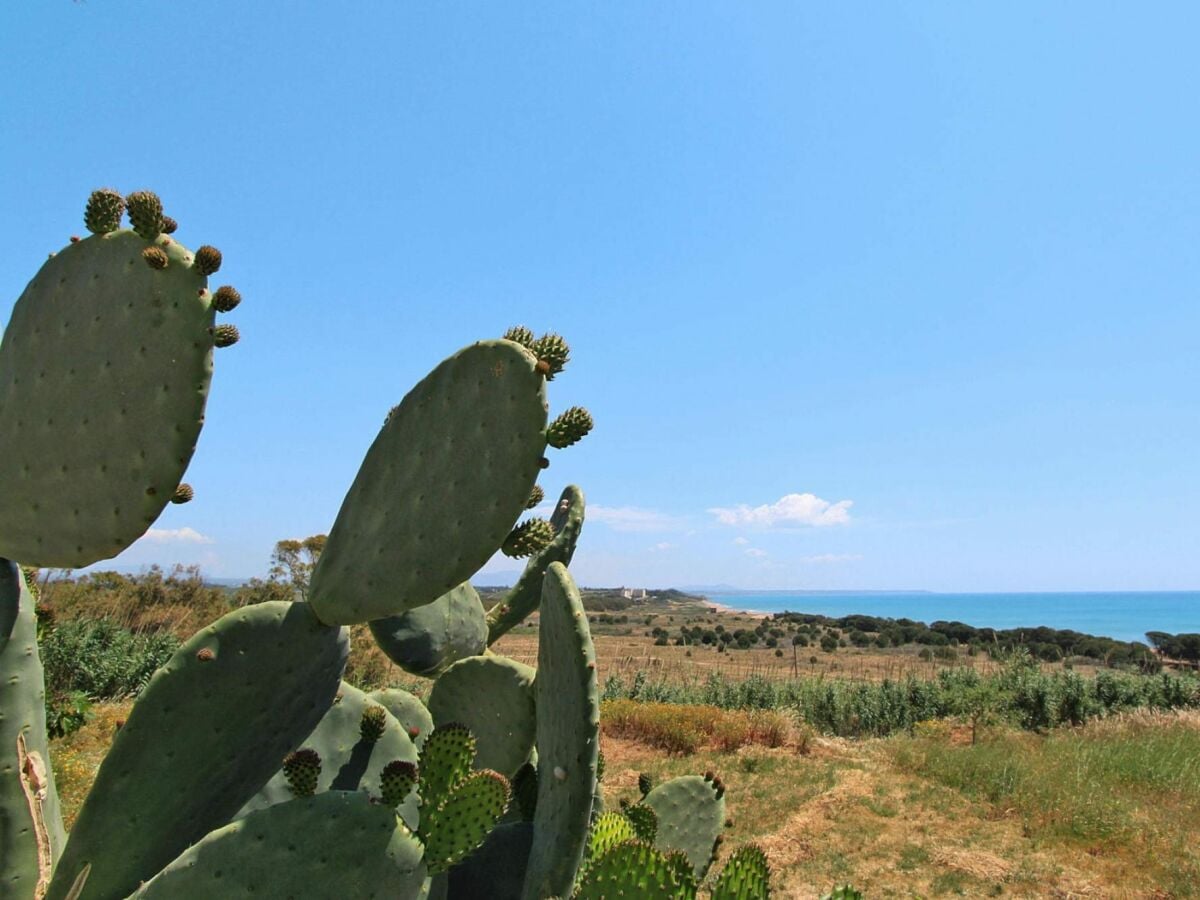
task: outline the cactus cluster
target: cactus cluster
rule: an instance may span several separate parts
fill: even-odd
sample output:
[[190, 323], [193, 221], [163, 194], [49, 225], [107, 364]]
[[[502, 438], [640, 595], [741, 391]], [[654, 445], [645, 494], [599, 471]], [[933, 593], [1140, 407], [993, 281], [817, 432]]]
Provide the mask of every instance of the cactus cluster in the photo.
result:
[[[568, 571], [585, 515], [582, 491], [565, 488], [549, 519], [517, 520], [545, 498], [535, 481], [548, 464], [546, 449], [572, 446], [592, 428], [591, 415], [578, 406], [549, 421], [545, 384], [563, 372], [571, 354], [562, 336], [520, 329], [468, 346], [441, 363], [390, 411], [337, 515], [305, 601], [263, 603], [230, 612], [184, 643], [142, 691], [104, 761], [68, 839], [63, 831], [48, 750], [32, 596], [18, 565], [79, 567], [116, 555], [141, 536], [168, 504], [193, 498], [182, 478], [200, 435], [215, 349], [236, 342], [238, 329], [215, 320], [242, 302], [236, 288], [207, 286], [223, 255], [211, 245], [190, 251], [172, 237], [177, 227], [153, 192], [93, 192], [84, 214], [91, 236], [51, 255], [17, 302], [0, 350], [0, 746], [0, 898], [75, 900], [233, 896], [525, 898], [613, 896], [630, 885], [668, 885], [675, 896], [693, 896], [714, 854], [725, 812], [717, 778], [680, 778], [652, 788], [624, 814], [601, 814], [598, 694], [594, 651], [578, 591]], [[433, 679], [426, 703], [395, 688], [367, 694], [342, 681], [353, 624], [368, 624], [380, 647], [403, 669]], [[468, 579], [498, 550], [529, 559], [517, 584], [487, 613]], [[761, 854], [737, 851], [712, 886], [714, 897], [764, 898], [768, 885]], [[540, 607], [537, 670], [493, 653], [488, 646]]]

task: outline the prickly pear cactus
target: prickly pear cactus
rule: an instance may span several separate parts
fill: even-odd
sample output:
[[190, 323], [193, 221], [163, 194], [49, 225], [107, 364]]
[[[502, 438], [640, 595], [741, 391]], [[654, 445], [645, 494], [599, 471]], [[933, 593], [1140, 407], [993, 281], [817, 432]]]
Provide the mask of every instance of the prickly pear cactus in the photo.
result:
[[460, 659], [481, 654], [487, 647], [487, 625], [484, 610], [478, 594], [469, 582], [465, 582], [432, 602], [396, 616], [371, 621], [370, 628], [376, 642], [392, 661], [409, 673], [432, 678]]
[[702, 879], [711, 861], [725, 822], [724, 786], [716, 776], [710, 775], [704, 777], [691, 775], [677, 777], [654, 787], [641, 802], [655, 811], [658, 823], [654, 846], [665, 852], [680, 850], [684, 852], [694, 870]]
[[370, 699], [386, 708], [399, 722], [419, 750], [434, 726], [432, 716], [421, 700], [409, 692], [395, 688], [387, 688], [374, 691], [369, 695]]
[[[18, 299], [0, 344], [0, 555], [43, 566], [80, 567], [118, 554], [144, 533], [174, 496], [197, 443], [209, 389], [217, 327], [207, 276], [215, 272], [211, 253], [197, 255], [161, 231], [161, 211], [141, 217], [142, 233], [119, 229], [121, 198], [111, 191], [91, 201], [86, 219], [97, 233], [73, 242], [49, 258]], [[130, 206], [144, 214], [146, 202]]]
[[37, 646], [34, 601], [16, 564], [0, 558], [0, 623], [5, 623], [0, 654], [0, 766], [0, 898], [16, 900], [43, 895], [53, 866], [65, 842], [58, 799], [48, 752], [42, 672]]

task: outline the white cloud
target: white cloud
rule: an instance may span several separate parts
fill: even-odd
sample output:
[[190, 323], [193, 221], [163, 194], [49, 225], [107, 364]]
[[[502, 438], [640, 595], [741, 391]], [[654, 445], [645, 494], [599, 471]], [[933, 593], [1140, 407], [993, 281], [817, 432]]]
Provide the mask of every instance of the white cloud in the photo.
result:
[[658, 542], [651, 549], [656, 552], [660, 552], [674, 549], [677, 545], [670, 542]]
[[861, 554], [837, 554], [828, 553], [803, 557], [798, 562], [805, 564], [833, 564], [861, 560], [862, 558]]
[[744, 551], [746, 555], [756, 558], [763, 558], [767, 556], [767, 552], [761, 549], [751, 547]]
[[161, 529], [151, 528], [144, 534], [143, 539], [154, 543], [183, 543], [212, 544], [215, 540], [198, 532], [190, 527], [185, 527], [177, 529]]
[[850, 521], [849, 509], [854, 503], [850, 500], [843, 500], [833, 503], [818, 497], [811, 493], [791, 493], [774, 503], [751, 507], [744, 504], [729, 508], [712, 508], [708, 510], [720, 523], [733, 526], [782, 527], [819, 527], [846, 524]]
[[749, 544], [750, 542], [747, 538], [740, 536], [733, 540], [734, 545], [744, 546]]
[[672, 517], [655, 510], [633, 507], [610, 507], [598, 505], [591, 505], [586, 512], [587, 521], [598, 521], [617, 531], [628, 532], [645, 532], [668, 531], [678, 528], [678, 522]]

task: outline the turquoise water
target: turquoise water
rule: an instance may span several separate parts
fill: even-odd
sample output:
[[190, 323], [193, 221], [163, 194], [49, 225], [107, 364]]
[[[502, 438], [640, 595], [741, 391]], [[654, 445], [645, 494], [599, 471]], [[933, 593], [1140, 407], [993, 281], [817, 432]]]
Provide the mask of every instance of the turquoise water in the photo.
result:
[[895, 618], [907, 618], [928, 623], [937, 620], [956, 620], [977, 627], [1002, 629], [1043, 625], [1127, 641], [1144, 641], [1145, 631], [1200, 633], [1200, 592], [1026, 593], [969, 593], [959, 594], [916, 592], [798, 592], [766, 591], [758, 592], [704, 592], [711, 601], [737, 609], [772, 613], [786, 611], [821, 614], [838, 617], [854, 613]]

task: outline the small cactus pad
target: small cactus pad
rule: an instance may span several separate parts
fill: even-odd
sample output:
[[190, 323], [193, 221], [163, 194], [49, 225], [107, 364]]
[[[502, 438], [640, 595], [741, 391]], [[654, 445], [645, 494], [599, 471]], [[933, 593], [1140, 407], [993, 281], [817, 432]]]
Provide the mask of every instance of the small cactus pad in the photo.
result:
[[532, 488], [529, 498], [526, 503], [526, 509], [533, 509], [543, 501], [545, 496], [543, 488], [537, 485]]
[[569, 895], [586, 845], [595, 788], [599, 733], [599, 696], [596, 679], [595, 654], [579, 592], [565, 566], [558, 562], [550, 564], [544, 580], [539, 629], [538, 669], [536, 682], [537, 748], [540, 770], [538, 801], [534, 823], [535, 835], [524, 887], [525, 900]]
[[699, 877], [703, 878], [712, 858], [715, 844], [723, 829], [725, 818], [725, 807], [722, 788], [718, 788], [719, 780], [693, 776], [680, 776], [660, 784], [647, 794], [642, 803], [654, 810], [658, 818], [658, 828], [655, 846], [662, 851], [682, 850]]
[[449, 874], [449, 896], [455, 898], [487, 898], [491, 900], [520, 900], [525, 868], [532, 841], [533, 830], [530, 822], [514, 822], [499, 825], [490, 832], [481, 847], [452, 869]]
[[382, 802], [391, 808], [395, 808], [407, 798], [416, 784], [418, 773], [418, 768], [414, 763], [396, 760], [384, 766], [380, 776], [380, 789]]
[[640, 773], [637, 780], [638, 788], [640, 793], [644, 797], [652, 790], [654, 785], [652, 776], [647, 773]]
[[408, 394], [391, 415], [371, 447], [337, 517], [311, 580], [310, 600], [318, 616], [328, 623], [351, 624], [391, 616], [431, 602], [469, 577], [489, 559], [511, 529], [530, 494], [545, 445], [546, 409], [544, 380], [536, 373], [534, 356], [516, 343], [500, 340], [472, 344], [443, 362]]
[[196, 250], [194, 257], [194, 266], [202, 275], [207, 276], [214, 274], [219, 270], [222, 262], [222, 254], [218, 249], [210, 245], [203, 245]]
[[539, 518], [531, 518], [516, 526], [502, 544], [501, 549], [505, 555], [515, 558], [523, 558], [532, 556], [542, 551], [553, 541], [554, 535], [553, 527], [549, 521]]
[[240, 339], [240, 331], [236, 326], [227, 323], [218, 325], [213, 328], [213, 345], [218, 348], [225, 348], [236, 344]]
[[475, 742], [470, 730], [465, 726], [454, 722], [436, 727], [421, 749], [419, 762], [421, 807], [438, 807], [449, 796], [455, 786], [470, 775], [475, 754]]
[[39, 658], [34, 600], [16, 563], [0, 558], [0, 622], [6, 623], [0, 633], [0, 744], [5, 750], [0, 756], [0, 898], [20, 898], [42, 896], [53, 864], [66, 841], [48, 748], [42, 667]]
[[193, 268], [188, 250], [174, 241], [153, 248], [170, 259], [166, 269], [153, 270], [141, 259], [148, 242], [131, 231], [116, 231], [71, 244], [46, 262], [18, 299], [0, 345], [0, 519], [0, 554], [33, 564], [75, 568], [117, 555], [146, 531], [170, 499], [192, 455], [201, 429], [212, 370], [211, 309], [203, 277]]
[[392, 661], [409, 673], [433, 678], [460, 659], [481, 654], [486, 649], [487, 631], [486, 616], [477, 592], [469, 583], [465, 582], [433, 602], [398, 615], [372, 621], [370, 627], [378, 645]]
[[569, 360], [569, 347], [565, 340], [558, 334], [548, 333], [536, 340], [529, 349], [544, 365], [546, 380], [551, 380], [562, 371]]
[[434, 726], [432, 717], [421, 700], [409, 692], [396, 688], [379, 689], [368, 695], [369, 699], [385, 707], [399, 722], [419, 750]]
[[653, 844], [657, 835], [657, 816], [651, 807], [640, 804], [630, 806], [623, 810], [623, 814], [631, 823], [637, 835], [638, 839]]
[[[382, 793], [382, 773], [387, 764], [397, 760], [415, 764], [418, 755], [415, 747], [400, 723], [383, 707], [357, 688], [343, 681], [339, 686], [336, 698], [314, 729], [303, 740], [303, 746], [317, 752], [322, 760], [322, 767], [315, 790], [319, 793], [332, 790], [362, 790], [377, 796]], [[290, 800], [294, 796], [289, 787], [285, 769], [276, 773], [237, 813], [240, 818], [260, 808]], [[398, 813], [413, 828], [418, 823], [416, 797], [400, 805]], [[379, 733], [372, 740], [364, 732], [364, 722], [370, 734]]]
[[282, 769], [292, 793], [296, 796], [312, 796], [316, 791], [318, 780], [322, 766], [319, 754], [310, 748], [305, 748], [289, 753], [284, 759]]
[[711, 896], [713, 900], [767, 900], [770, 896], [770, 870], [764, 853], [758, 846], [751, 844], [738, 847], [731, 855], [713, 885]]
[[554, 562], [570, 565], [584, 522], [585, 504], [583, 492], [577, 486], [567, 486], [560, 497], [550, 521], [555, 533], [554, 539], [547, 547], [530, 559], [515, 586], [488, 613], [488, 642], [489, 646], [536, 609], [541, 600], [543, 579], [547, 568]]
[[[124, 897], [211, 830], [227, 822], [267, 782], [286, 754], [304, 743], [335, 697], [349, 651], [346, 630], [320, 624], [306, 603], [269, 601], [234, 610], [193, 636], [159, 669], [139, 696], [103, 763], [76, 821], [50, 887], [47, 900], [64, 900], [84, 866], [92, 865], [84, 897]], [[204, 648], [214, 650], [214, 658], [203, 662], [196, 657]], [[327, 773], [331, 758], [322, 752]]]
[[630, 820], [620, 813], [608, 812], [599, 816], [593, 824], [589, 835], [585, 858], [590, 861], [601, 857], [610, 849], [618, 844], [637, 839], [637, 834]]
[[642, 900], [691, 900], [697, 896], [697, 886], [694, 878], [687, 879], [665, 855], [646, 844], [634, 840], [614, 845], [602, 856], [590, 863], [573, 896], [577, 900], [609, 900], [626, 897]]
[[156, 193], [148, 191], [138, 191], [127, 195], [126, 204], [133, 231], [146, 241], [155, 241], [163, 231], [165, 224], [162, 202]]
[[92, 234], [107, 234], [119, 229], [125, 206], [124, 198], [117, 192], [111, 189], [100, 189], [92, 192], [88, 200], [85, 212], [85, 225]]
[[555, 418], [548, 428], [547, 434], [549, 445], [557, 449], [563, 449], [576, 443], [588, 434], [594, 426], [594, 421], [590, 413], [583, 407], [576, 406], [570, 408]]
[[[418, 900], [428, 877], [420, 845], [391, 809], [360, 792], [328, 792], [268, 807], [214, 831], [189, 848], [132, 895], [137, 900], [203, 900], [245, 898], [332, 898], [339, 900], [369, 900], [386, 897], [398, 900]], [[95, 897], [120, 897], [126, 894], [96, 894]]]
[[504, 340], [509, 340], [519, 344], [527, 349], [532, 350], [536, 340], [534, 333], [528, 328], [524, 326], [515, 326], [508, 329], [503, 336]]
[[512, 777], [527, 759], [534, 744], [536, 716], [534, 694], [534, 669], [506, 657], [489, 655], [469, 657], [453, 664], [435, 681], [428, 699], [429, 709], [436, 725], [457, 721], [469, 728], [476, 741], [475, 767], [493, 769], [508, 777]]
[[376, 705], [369, 705], [361, 715], [359, 729], [361, 739], [369, 743], [375, 743], [383, 736], [387, 723], [388, 714], [382, 706]]
[[444, 872], [481, 844], [505, 810], [509, 799], [509, 784], [504, 777], [493, 771], [483, 770], [472, 774], [457, 784], [443, 802], [435, 807], [423, 806], [419, 836], [425, 848], [425, 863], [431, 873]]

